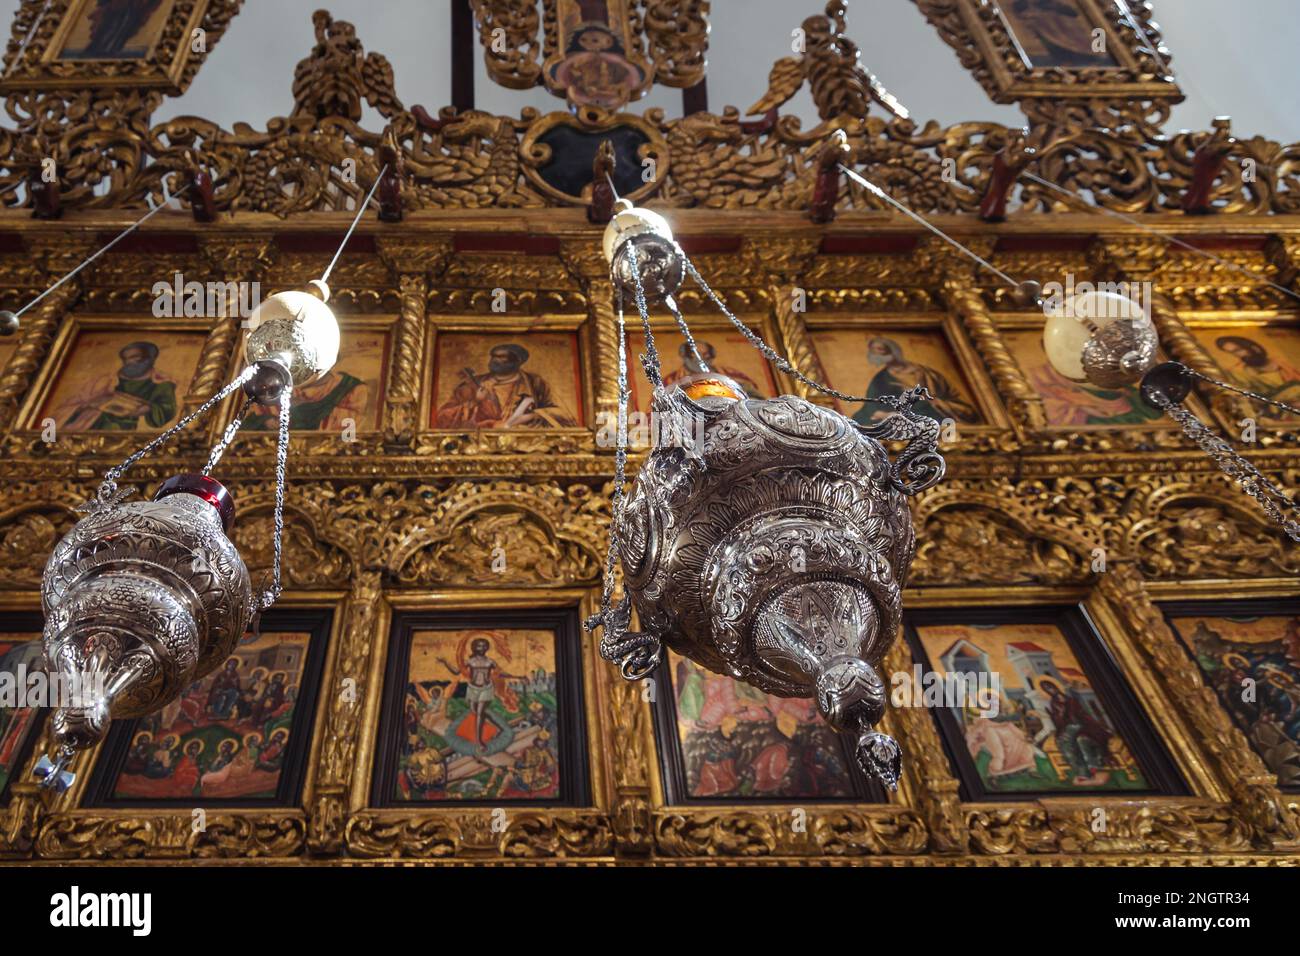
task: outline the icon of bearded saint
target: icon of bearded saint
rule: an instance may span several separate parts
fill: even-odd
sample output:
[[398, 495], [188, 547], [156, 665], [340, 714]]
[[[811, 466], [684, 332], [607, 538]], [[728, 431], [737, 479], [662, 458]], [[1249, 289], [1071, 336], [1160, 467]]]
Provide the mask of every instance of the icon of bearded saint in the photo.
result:
[[159, 347], [150, 341], [129, 343], [119, 351], [121, 366], [117, 371], [94, 378], [55, 409], [54, 416], [64, 431], [95, 431], [136, 430], [142, 427], [160, 429], [168, 424], [178, 413], [176, 382], [155, 368]]
[[463, 369], [449, 400], [437, 408], [436, 428], [452, 428], [575, 427], [578, 421], [554, 396], [546, 378], [522, 368], [529, 358], [529, 350], [515, 342], [492, 347], [487, 372], [480, 375], [469, 368]]
[[[1273, 400], [1289, 404], [1300, 402], [1300, 370], [1280, 356], [1271, 356], [1263, 344], [1243, 335], [1225, 335], [1215, 338], [1215, 345], [1225, 357], [1222, 364], [1239, 386], [1260, 393]], [[1265, 417], [1272, 420], [1294, 421], [1294, 416], [1286, 412], [1270, 410]]]

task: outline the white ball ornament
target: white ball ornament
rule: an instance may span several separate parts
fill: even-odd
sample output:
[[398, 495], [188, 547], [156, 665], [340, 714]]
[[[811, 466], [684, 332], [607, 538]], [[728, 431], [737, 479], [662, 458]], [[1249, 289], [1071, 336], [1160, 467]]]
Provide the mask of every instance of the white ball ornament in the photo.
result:
[[670, 226], [664, 217], [650, 210], [635, 206], [627, 199], [619, 199], [615, 206], [615, 212], [603, 235], [602, 248], [613, 278], [627, 296], [635, 296], [637, 283], [632, 273], [629, 250], [635, 249], [638, 276], [643, 293], [653, 300], [675, 295], [684, 280], [684, 262], [675, 243]]
[[1156, 362], [1158, 339], [1153, 322], [1140, 304], [1130, 298], [1113, 292], [1090, 290], [1049, 301], [1045, 309], [1046, 320], [1043, 337], [1044, 350], [1052, 367], [1066, 378], [1076, 382], [1087, 382], [1102, 388], [1115, 388], [1136, 383]]
[[326, 303], [330, 292], [324, 283], [317, 280], [312, 283], [314, 292], [290, 291], [276, 293], [260, 304], [248, 321], [251, 330], [245, 345], [245, 361], [251, 365], [261, 361], [276, 360], [289, 369], [295, 388], [309, 384], [329, 372], [337, 360], [340, 344], [340, 331], [336, 317]]

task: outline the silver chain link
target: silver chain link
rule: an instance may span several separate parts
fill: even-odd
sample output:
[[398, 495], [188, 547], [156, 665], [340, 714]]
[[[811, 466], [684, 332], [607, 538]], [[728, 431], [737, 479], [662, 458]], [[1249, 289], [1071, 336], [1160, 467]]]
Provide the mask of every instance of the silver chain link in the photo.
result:
[[698, 364], [701, 371], [706, 373], [711, 370], [700, 353], [692, 333], [673, 296], [669, 295], [664, 300], [666, 306], [673, 315], [680, 331], [691, 353]]
[[1300, 410], [1281, 402], [1213, 378], [1184, 365], [1184, 374], [1208, 383], [1224, 390], [1233, 392], [1249, 398], [1263, 404], [1270, 405], [1284, 410], [1300, 417]]
[[255, 367], [249, 365], [239, 375], [191, 413], [157, 436], [150, 442], [117, 465], [106, 471], [96, 497], [101, 501], [107, 501], [117, 490], [117, 482], [128, 469], [168, 441], [195, 420], [203, 415], [250, 379], [255, 372]]
[[1222, 472], [1238, 484], [1247, 494], [1256, 499], [1264, 513], [1293, 540], [1300, 541], [1300, 506], [1279, 487], [1259, 471], [1255, 465], [1241, 455], [1225, 440], [1179, 403], [1160, 400], [1157, 395], [1156, 402], [1208, 456], [1216, 462]]
[[253, 397], [248, 397], [235, 418], [228, 424], [221, 437], [211, 450], [207, 461], [201, 472], [203, 476], [207, 477], [219, 462], [225, 451], [235, 437], [242, 426], [249, 409], [253, 403]]
[[628, 257], [629, 271], [634, 283], [634, 298], [642, 323], [646, 351], [642, 358], [642, 364], [648, 380], [656, 388], [662, 388], [661, 365], [654, 337], [644, 289], [641, 279], [638, 259], [634, 243], [628, 242], [625, 247]]
[[261, 601], [261, 611], [270, 608], [282, 592], [281, 574], [284, 500], [287, 476], [287, 462], [289, 446], [289, 427], [291, 400], [293, 387], [290, 382], [285, 384], [280, 397], [279, 427], [276, 456], [272, 581], [270, 589], [263, 594]]
[[911, 403], [900, 396], [884, 396], [874, 397], [850, 395], [818, 382], [802, 373], [731, 312], [719, 296], [709, 285], [685, 254], [679, 244], [674, 243], [677, 252], [682, 258], [687, 272], [706, 295], [739, 332], [761, 353], [779, 369], [809, 387], [846, 402], [868, 402], [880, 404], [899, 410], [905, 407], [910, 407]]

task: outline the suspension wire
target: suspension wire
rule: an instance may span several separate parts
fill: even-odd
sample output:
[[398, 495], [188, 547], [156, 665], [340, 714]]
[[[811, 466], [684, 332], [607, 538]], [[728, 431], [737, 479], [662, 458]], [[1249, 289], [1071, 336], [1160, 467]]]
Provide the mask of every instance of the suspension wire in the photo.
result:
[[171, 200], [182, 195], [193, 184], [188, 182], [182, 188], [171, 194], [166, 201], [154, 207], [101, 248], [86, 258], [72, 270], [16, 312], [18, 318], [76, 275], [123, 239], [142, 225], [155, 214], [168, 206]]
[[343, 239], [328, 266], [320, 278], [321, 283], [326, 283], [352, 234], [369, 205], [372, 198], [389, 167], [386, 163], [381, 169], [365, 198], [358, 206], [356, 214]]
[[972, 250], [931, 223], [900, 202], [888, 195], [885, 191], [844, 164], [840, 163], [839, 168], [854, 181], [869, 191], [932, 232], [1014, 288], [1019, 288], [1022, 284], [980, 256]]
[[1265, 284], [1294, 299], [1300, 300], [1300, 294], [1269, 279], [1260, 273], [1209, 252], [1164, 231], [1151, 226], [1135, 218], [1107, 207], [1090, 203], [1077, 193], [1025, 170], [1020, 175], [1077, 201], [1089, 212], [1099, 212], [1117, 219], [1151, 234], [1161, 237], [1174, 244]]
[[621, 198], [615, 185], [607, 170], [603, 174], [605, 179], [609, 186], [614, 197], [615, 202], [618, 202]]
[[106, 472], [98, 493], [99, 500], [104, 501], [116, 492], [118, 479], [132, 466], [168, 441], [192, 422], [203, 415], [227, 396], [239, 388], [253, 376], [256, 370], [255, 366], [248, 366], [240, 374], [192, 412], [164, 431], [143, 447]]
[[201, 473], [204, 477], [208, 477], [244, 423], [245, 419], [254, 400], [252, 397], [248, 397], [237, 415], [228, 425], [219, 441], [212, 448], [208, 459]]
[[275, 490], [272, 579], [270, 588], [261, 596], [260, 610], [271, 608], [282, 592], [281, 566], [282, 562], [283, 515], [286, 490], [290, 413], [293, 388], [292, 382], [287, 382], [281, 393], [275, 476]]

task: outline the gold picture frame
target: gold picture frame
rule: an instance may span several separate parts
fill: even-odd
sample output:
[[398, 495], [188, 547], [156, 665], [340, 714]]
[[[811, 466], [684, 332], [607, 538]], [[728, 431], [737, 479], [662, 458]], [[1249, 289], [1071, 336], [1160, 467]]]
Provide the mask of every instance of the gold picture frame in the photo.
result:
[[[185, 402], [201, 367], [212, 323], [204, 318], [150, 317], [138, 324], [125, 324], [121, 315], [95, 314], [70, 314], [60, 325], [53, 343], [32, 382], [14, 420], [13, 432], [26, 438], [45, 439], [50, 422], [54, 422], [52, 443], [76, 453], [128, 454], [163, 428], [173, 426], [184, 414]], [[105, 337], [118, 335], [124, 344], [149, 340], [150, 334], [197, 340], [189, 346], [193, 351], [193, 369], [174, 380], [174, 413], [163, 426], [121, 430], [100, 430], [95, 428], [67, 430], [64, 425], [44, 413], [53, 410], [51, 403], [65, 396], [63, 376], [83, 334]], [[216, 422], [198, 424], [194, 434], [203, 435], [215, 434]], [[187, 358], [183, 365], [188, 369], [191, 363]]]
[[584, 755], [587, 759], [584, 800], [578, 805], [500, 807], [451, 801], [444, 804], [374, 805], [374, 779], [380, 763], [380, 726], [384, 708], [394, 618], [404, 614], [481, 611], [485, 617], [533, 609], [575, 612], [580, 620], [597, 610], [599, 594], [587, 588], [532, 589], [511, 587], [495, 589], [390, 590], [378, 596], [358, 747], [348, 787], [348, 814], [345, 837], [348, 854], [361, 858], [414, 858], [467, 857], [481, 859], [516, 857], [606, 858], [613, 854], [613, 833], [609, 797], [610, 776], [607, 690], [602, 685], [610, 679], [589, 633], [579, 633], [580, 680]]
[[[96, 765], [106, 757], [107, 740], [78, 755], [70, 767], [76, 776], [68, 790], [51, 798], [36, 787], [34, 766], [49, 745], [48, 730], [42, 732], [8, 808], [0, 812], [0, 858], [33, 855], [47, 859], [89, 861], [133, 857], [166, 858], [217, 857], [239, 859], [298, 856], [304, 853], [323, 737], [322, 729], [332, 696], [325, 689], [336, 685], [338, 637], [345, 623], [345, 591], [293, 592], [282, 593], [275, 608], [292, 612], [311, 612], [330, 617], [324, 635], [324, 664], [312, 714], [304, 715], [302, 730], [309, 736], [305, 744], [305, 769], [297, 797], [290, 806], [228, 807], [204, 809], [202, 799], [196, 799], [194, 808], [155, 806], [88, 806]], [[0, 609], [22, 605], [18, 596], [0, 595]], [[22, 845], [34, 835], [31, 845]]]
[[[593, 365], [586, 357], [589, 345], [584, 327], [588, 317], [584, 314], [545, 314], [532, 317], [493, 317], [485, 315], [435, 316], [428, 323], [425, 351], [426, 357], [420, 408], [420, 431], [437, 435], [470, 434], [484, 441], [508, 442], [508, 436], [527, 437], [530, 447], [555, 444], [559, 447], [577, 441], [588, 442], [594, 430], [595, 412]], [[447, 383], [439, 377], [451, 371], [441, 369], [441, 340], [469, 333], [482, 338], [483, 358], [497, 344], [510, 344], [510, 340], [539, 334], [571, 336], [574, 360], [572, 395], [559, 403], [563, 417], [577, 422], [573, 425], [557, 424], [542, 428], [515, 426], [472, 427], [439, 426], [435, 417]], [[522, 362], [522, 368], [534, 357], [530, 354]], [[475, 373], [482, 371], [481, 363], [472, 367]], [[563, 398], [568, 389], [559, 392]]]
[[1112, 0], [1055, 0], [1037, 5], [1019, 0], [916, 0], [920, 9], [996, 103], [1013, 103], [1025, 99], [1064, 99], [1105, 97], [1116, 100], [1182, 100], [1182, 94], [1163, 56], [1150, 50], [1161, 43], [1156, 27], [1136, 5], [1122, 5]]
[[53, 0], [47, 10], [35, 3], [21, 60], [5, 62], [7, 71], [0, 90], [106, 87], [161, 88], [175, 95], [183, 90], [191, 64], [197, 64], [207, 55], [206, 42], [196, 51], [197, 33], [211, 0], [159, 0], [134, 12], [140, 22], [123, 22], [120, 14], [96, 20], [96, 4], [104, 0]]

